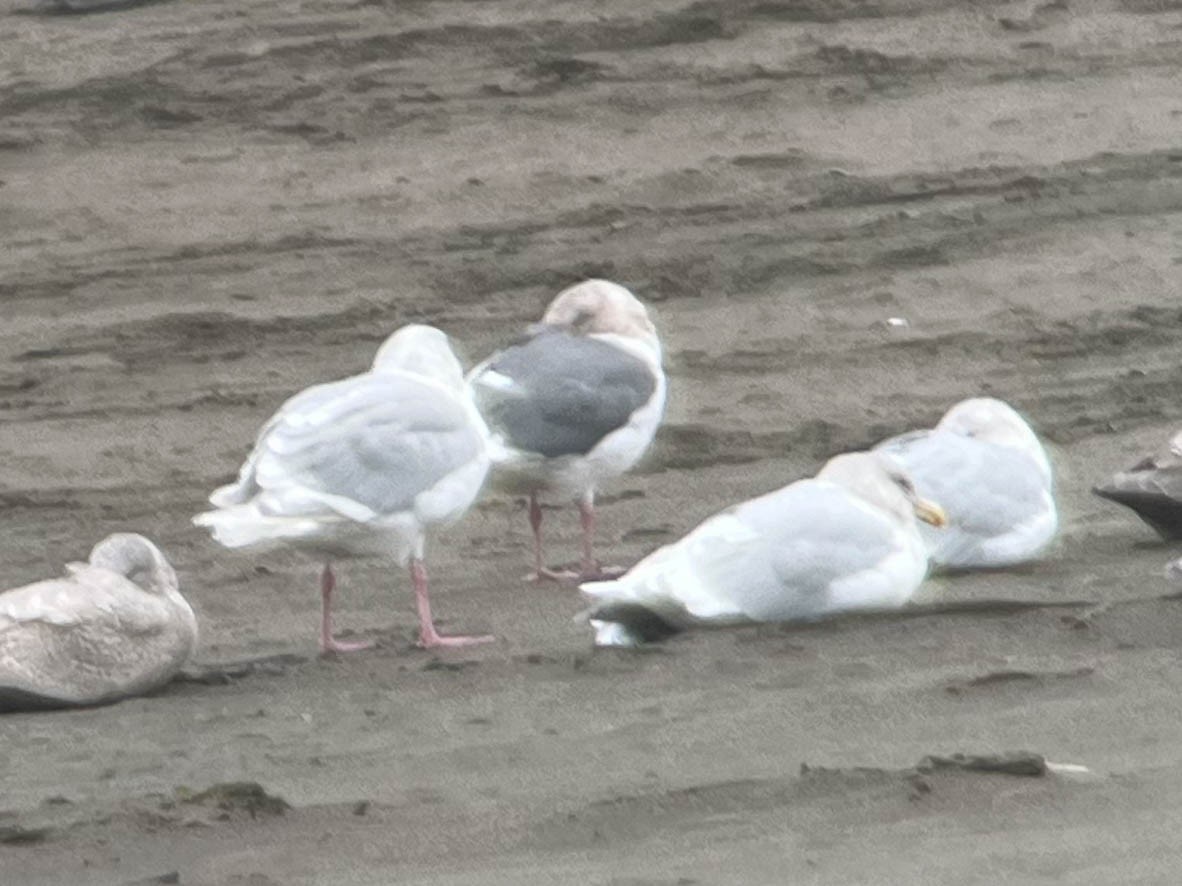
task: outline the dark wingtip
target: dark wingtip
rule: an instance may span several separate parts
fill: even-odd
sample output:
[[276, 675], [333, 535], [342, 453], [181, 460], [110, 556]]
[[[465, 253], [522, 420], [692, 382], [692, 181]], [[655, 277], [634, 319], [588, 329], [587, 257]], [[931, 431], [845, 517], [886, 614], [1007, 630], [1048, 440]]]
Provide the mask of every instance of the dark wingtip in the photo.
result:
[[1136, 481], [1129, 478], [1127, 474], [1117, 474], [1107, 482], [1095, 485], [1090, 489], [1093, 494], [1103, 499], [1134, 508], [1142, 502], [1159, 500], [1163, 497], [1144, 488]]
[[650, 610], [638, 604], [630, 603], [611, 602], [598, 605], [587, 612], [588, 618], [621, 624], [645, 643], [659, 642], [681, 632], [681, 628], [671, 624]]
[[56, 710], [78, 705], [66, 700], [10, 686], [0, 686], [0, 714], [11, 713]]
[[1114, 497], [1117, 491], [1113, 486], [1105, 484], [1107, 485], [1096, 485], [1090, 488], [1091, 493], [1101, 498], [1111, 500], [1116, 500]]
[[1156, 492], [1149, 492], [1139, 489], [1124, 490], [1111, 485], [1093, 487], [1091, 491], [1098, 496], [1130, 509], [1165, 540], [1176, 540], [1182, 538], [1182, 500]]

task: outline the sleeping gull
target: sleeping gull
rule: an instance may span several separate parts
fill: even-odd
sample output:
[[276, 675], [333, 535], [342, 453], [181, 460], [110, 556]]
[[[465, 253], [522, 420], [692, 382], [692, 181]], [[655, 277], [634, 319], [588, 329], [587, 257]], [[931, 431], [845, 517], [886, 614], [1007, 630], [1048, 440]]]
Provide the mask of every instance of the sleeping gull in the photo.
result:
[[898, 608], [908, 601], [925, 576], [929, 560], [915, 518], [940, 526], [946, 518], [938, 505], [919, 498], [904, 471], [875, 453], [850, 453], [832, 458], [814, 478], [802, 480], [713, 515], [681, 539], [650, 554], [619, 579], [581, 584], [580, 589], [593, 603], [586, 613], [596, 630], [597, 645], [632, 645], [694, 626], [813, 620], [842, 612]]
[[314, 552], [325, 558], [321, 578], [322, 611], [320, 642], [321, 652], [344, 652], [372, 645], [338, 641], [332, 636], [331, 598], [336, 582], [329, 560], [344, 553], [393, 553], [400, 563], [409, 567], [417, 602], [421, 647], [455, 646], [490, 641], [491, 637], [441, 636], [435, 629], [430, 610], [424, 561], [425, 532], [428, 526], [451, 523], [463, 515], [479, 493], [488, 469], [487, 428], [469, 398], [459, 363], [440, 329], [410, 324], [395, 332], [380, 348], [368, 373], [308, 388], [288, 400], [263, 428], [235, 483], [216, 490], [209, 499], [218, 508], [194, 517], [195, 524], [211, 528], [215, 540], [230, 548], [288, 543]]
[[950, 524], [943, 531], [922, 530], [934, 564], [953, 569], [1004, 567], [1035, 559], [1048, 545], [1059, 528], [1049, 459], [1034, 431], [1012, 407], [994, 398], [971, 398], [958, 403], [947, 412], [934, 429], [912, 432], [884, 441], [875, 448], [896, 460], [911, 476], [919, 493], [942, 504]]
[[493, 434], [493, 482], [508, 493], [529, 495], [529, 516], [534, 538], [534, 580], [575, 578], [576, 574], [548, 569], [543, 561], [540, 496], [547, 493], [577, 501], [581, 519], [582, 543], [581, 578], [601, 574], [593, 553], [595, 493], [600, 484], [629, 470], [649, 448], [663, 414], [666, 390], [659, 338], [644, 306], [624, 287], [602, 280], [587, 280], [559, 293], [526, 339], [493, 355], [469, 374], [474, 393]]
[[1095, 494], [1130, 508], [1163, 538], [1169, 540], [1182, 538], [1182, 430], [1172, 436], [1164, 452], [1147, 457], [1128, 470], [1116, 474], [1106, 483], [1092, 488]]
[[157, 547], [141, 535], [120, 533], [110, 536], [93, 547], [87, 563], [68, 563], [66, 577], [41, 581], [0, 594], [0, 710], [101, 704], [145, 692], [169, 681], [189, 658], [197, 641], [197, 619], [179, 590], [176, 574]]

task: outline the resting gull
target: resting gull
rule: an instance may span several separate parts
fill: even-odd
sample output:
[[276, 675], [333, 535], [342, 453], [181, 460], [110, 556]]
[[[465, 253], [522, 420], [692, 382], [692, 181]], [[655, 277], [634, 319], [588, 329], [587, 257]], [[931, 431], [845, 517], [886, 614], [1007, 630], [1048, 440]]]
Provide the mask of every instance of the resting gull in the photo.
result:
[[559, 293], [527, 338], [493, 355], [469, 374], [474, 393], [493, 434], [493, 483], [509, 493], [529, 495], [529, 516], [534, 538], [534, 580], [574, 578], [576, 574], [548, 569], [543, 561], [540, 497], [546, 493], [578, 502], [582, 534], [581, 578], [602, 574], [593, 553], [595, 519], [594, 498], [599, 485], [631, 469], [650, 446], [663, 414], [666, 391], [660, 341], [644, 306], [624, 287], [602, 280], [587, 280]]
[[117, 533], [94, 546], [87, 563], [68, 563], [66, 577], [41, 581], [0, 594], [0, 710], [9, 710], [101, 704], [145, 692], [168, 682], [191, 656], [199, 631], [194, 613], [178, 589], [177, 575], [157, 547], [141, 535]]
[[1172, 436], [1164, 452], [1147, 457], [1128, 470], [1116, 474], [1106, 483], [1092, 488], [1095, 494], [1130, 508], [1163, 538], [1169, 540], [1182, 538], [1182, 430]]
[[951, 569], [1004, 567], [1032, 560], [1050, 544], [1058, 528], [1050, 462], [1042, 445], [1026, 421], [1010, 405], [993, 398], [971, 398], [958, 403], [947, 412], [934, 429], [912, 432], [884, 441], [875, 448], [896, 460], [911, 476], [919, 493], [940, 503], [948, 515], [949, 525], [943, 531], [922, 530], [934, 564]]
[[579, 585], [593, 605], [585, 614], [592, 620], [598, 645], [633, 645], [695, 626], [812, 620], [849, 611], [894, 609], [907, 602], [926, 575], [928, 560], [915, 518], [940, 526], [946, 520], [939, 506], [920, 498], [903, 470], [875, 453], [851, 453], [832, 458], [814, 478], [802, 480], [714, 515], [681, 539], [650, 554], [619, 579]]
[[288, 543], [324, 557], [321, 579], [322, 613], [319, 644], [322, 652], [349, 652], [372, 644], [338, 641], [332, 635], [331, 598], [335, 585], [331, 558], [356, 553], [393, 553], [402, 565], [409, 565], [419, 615], [419, 646], [428, 647], [455, 646], [490, 641], [490, 636], [440, 636], [431, 617], [424, 558], [426, 528], [452, 522], [463, 515], [479, 493], [488, 469], [487, 428], [470, 400], [460, 366], [443, 332], [430, 326], [408, 325], [394, 333], [379, 349], [370, 372], [304, 390], [287, 401], [263, 428], [235, 483], [216, 490], [209, 499], [218, 508], [194, 517], [195, 524], [211, 528], [215, 540], [230, 548]]

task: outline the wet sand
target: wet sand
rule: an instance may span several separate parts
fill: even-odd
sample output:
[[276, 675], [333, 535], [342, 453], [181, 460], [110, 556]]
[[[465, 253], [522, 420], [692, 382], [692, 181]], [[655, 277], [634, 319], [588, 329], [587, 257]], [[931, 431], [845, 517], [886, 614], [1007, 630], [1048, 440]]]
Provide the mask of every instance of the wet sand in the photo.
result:
[[[1182, 4], [1161, 0], [949, 4], [932, 0], [330, 2], [179, 0], [90, 15], [29, 15], [32, 0], [0, 1], [0, 555], [7, 587], [52, 574], [111, 531], [145, 531], [168, 553], [203, 624], [192, 675], [154, 696], [99, 709], [0, 718], [0, 854], [7, 883], [38, 884], [817, 884], [1176, 883], [1180, 858], [1173, 816], [1182, 815], [1182, 609], [1161, 569], [1177, 551], [1087, 487], [1157, 447], [1182, 420], [1179, 279], [1182, 262]], [[665, 425], [645, 466], [604, 492], [600, 536], [613, 560], [627, 565], [725, 505], [809, 474], [828, 456], [934, 420], [956, 399], [986, 393], [1014, 402], [1049, 443], [1059, 482], [1063, 535], [1044, 562], [1014, 571], [930, 579], [919, 595], [927, 605], [993, 600], [1049, 603], [683, 636], [647, 653], [593, 652], [573, 590], [525, 585], [529, 531], [521, 504], [492, 495], [429, 550], [437, 615], [446, 629], [495, 632], [491, 647], [434, 655], [413, 648], [415, 621], [407, 576], [379, 558], [341, 563], [338, 625], [381, 643], [376, 651], [333, 661], [315, 657], [316, 564], [297, 554], [228, 554], [188, 523], [210, 490], [233, 475], [262, 421], [294, 390], [363, 369], [386, 334], [409, 320], [440, 324], [472, 363], [534, 319], [557, 289], [590, 274], [618, 280], [652, 304], [665, 344], [672, 396]], [[1021, 750], [1088, 769], [1039, 777], [913, 770], [924, 755]], [[291, 809], [192, 801], [194, 792], [229, 781], [256, 781]], [[576, 513], [547, 512], [553, 559], [577, 555]]]

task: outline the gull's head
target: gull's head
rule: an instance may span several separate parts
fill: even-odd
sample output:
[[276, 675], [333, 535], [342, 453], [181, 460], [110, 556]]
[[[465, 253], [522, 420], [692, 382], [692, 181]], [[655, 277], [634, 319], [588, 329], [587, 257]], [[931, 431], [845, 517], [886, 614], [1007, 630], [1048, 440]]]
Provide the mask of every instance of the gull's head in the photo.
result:
[[411, 324], [401, 328], [391, 335], [380, 347], [373, 361], [373, 372], [378, 373], [391, 371], [409, 373], [426, 377], [456, 389], [462, 389], [464, 385], [462, 366], [453, 351], [445, 333], [435, 327], [419, 324]]
[[937, 425], [937, 429], [1001, 446], [1005, 446], [1020, 450], [1035, 459], [1043, 469], [1049, 482], [1051, 474], [1050, 464], [1044, 449], [1036, 434], [1020, 414], [1005, 402], [994, 398], [971, 398], [960, 402], [949, 410]]
[[174, 570], [157, 546], [143, 536], [135, 533], [117, 533], [109, 536], [94, 546], [88, 558], [90, 565], [109, 570], [123, 576], [150, 593], [164, 594], [168, 590], [177, 591], [178, 580]]
[[906, 471], [887, 457], [877, 452], [856, 452], [839, 455], [829, 460], [817, 475], [817, 479], [839, 484], [869, 503], [893, 515], [905, 523], [917, 519], [937, 527], [944, 527], [948, 521], [945, 511], [936, 503], [920, 497]]
[[564, 290], [551, 302], [541, 321], [544, 325], [559, 328], [576, 335], [613, 334], [640, 340], [648, 344], [659, 354], [660, 345], [656, 330], [644, 305], [627, 289], [609, 281], [594, 279], [579, 283]]

